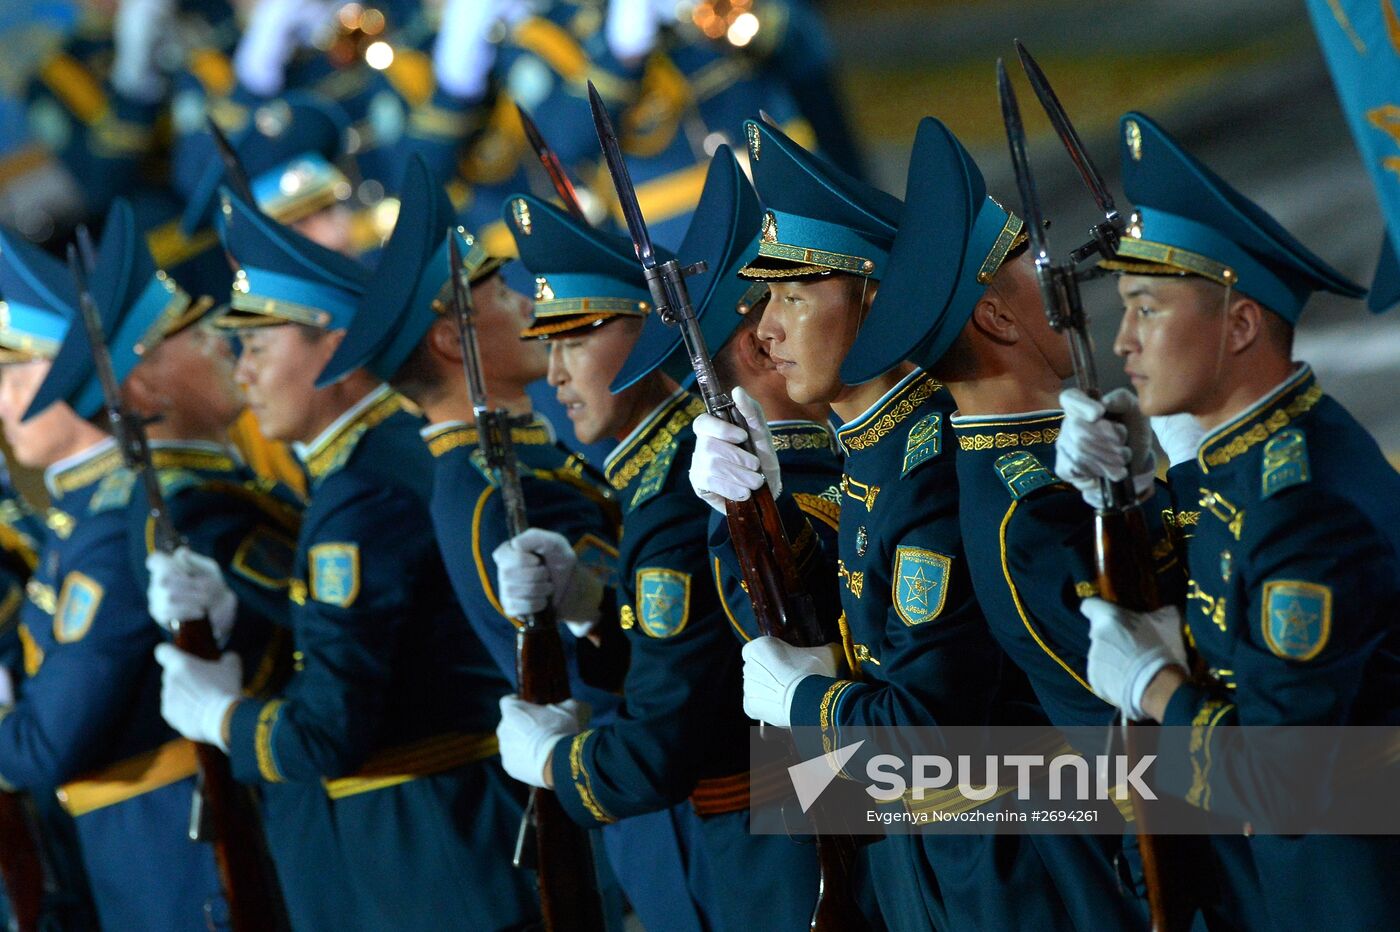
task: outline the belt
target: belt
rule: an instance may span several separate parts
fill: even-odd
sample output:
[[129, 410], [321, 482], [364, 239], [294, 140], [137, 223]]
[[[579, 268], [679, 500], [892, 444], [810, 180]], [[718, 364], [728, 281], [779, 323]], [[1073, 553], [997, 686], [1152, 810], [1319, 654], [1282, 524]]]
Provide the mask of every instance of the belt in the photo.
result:
[[[961, 792], [957, 786], [931, 791], [925, 790], [922, 799], [914, 799], [914, 789], [906, 790], [902, 798], [903, 805], [910, 814], [917, 814], [937, 812], [948, 814], [956, 814], [971, 811], [994, 801], [1016, 790], [1018, 785], [997, 786], [992, 794], [984, 799], [970, 799]], [[1018, 749], [1017, 753], [1025, 755], [1043, 755], [1047, 760], [1064, 755], [1078, 755], [1073, 748], [1056, 735], [1047, 733], [1044, 737]], [[1044, 768], [1034, 768], [1031, 773], [1044, 772]]]
[[151, 751], [121, 761], [59, 787], [55, 794], [63, 808], [72, 816], [76, 817], [121, 803], [193, 776], [197, 769], [194, 743], [185, 739], [175, 739]]
[[771, 803], [790, 795], [792, 790], [785, 768], [779, 765], [773, 765], [754, 771], [746, 771], [722, 777], [699, 779], [689, 799], [695, 812], [703, 817], [742, 811], [756, 805]]
[[479, 733], [448, 733], [393, 747], [376, 753], [354, 774], [336, 779], [323, 781], [327, 795], [333, 800], [395, 786], [418, 778], [444, 772], [497, 755], [499, 751], [496, 737], [493, 732]]

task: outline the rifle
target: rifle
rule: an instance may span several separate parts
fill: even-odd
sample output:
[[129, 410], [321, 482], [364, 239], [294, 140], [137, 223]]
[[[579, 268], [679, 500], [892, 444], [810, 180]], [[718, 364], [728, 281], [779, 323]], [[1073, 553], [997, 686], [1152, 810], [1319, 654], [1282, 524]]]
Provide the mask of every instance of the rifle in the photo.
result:
[[[746, 588], [761, 632], [801, 647], [819, 646], [829, 641], [817, 619], [811, 596], [803, 590], [792, 550], [771, 492], [764, 484], [747, 501], [726, 503], [726, 518]], [[617, 137], [597, 89], [589, 82], [589, 92], [595, 127], [631, 237], [658, 314], [665, 323], [679, 327], [707, 412], [747, 431], [747, 425], [720, 384], [685, 283], [685, 277], [705, 271], [704, 261], [682, 269], [675, 259], [658, 261]], [[855, 901], [852, 880], [855, 846], [850, 836], [816, 834], [821, 880], [810, 928], [816, 932], [865, 929], [867, 924]], [[752, 437], [744, 445], [753, 453]]]
[[[227, 757], [213, 745], [195, 743], [198, 770], [188, 835], [191, 841], [211, 843], [229, 913], [228, 926], [235, 932], [258, 932], [286, 927], [285, 911], [269, 865], [263, 860], [265, 846], [254, 809], [235, 781]], [[154, 467], [143, 420], [124, 409], [97, 307], [88, 287], [87, 277], [93, 265], [91, 244], [85, 228], [78, 228], [78, 246], [68, 245], [67, 261], [78, 293], [81, 317], [88, 338], [110, 428], [127, 467], [140, 478], [148, 506], [155, 548], [168, 555], [186, 543], [171, 521]], [[217, 660], [221, 654], [207, 617], [178, 621], [174, 626], [174, 644], [179, 648], [203, 660]], [[213, 916], [206, 916], [213, 929]]]
[[548, 145], [538, 127], [524, 108], [517, 104], [517, 108], [527, 139], [569, 214], [576, 220], [586, 225], [592, 226], [581, 205], [575, 189], [558, 157]]
[[[1105, 218], [1091, 228], [1089, 240], [1071, 252], [1069, 260], [1059, 264], [1052, 260], [1015, 94], [1001, 58], [997, 63], [998, 91], [1038, 284], [1050, 326], [1068, 339], [1077, 387], [1093, 398], [1102, 397], [1078, 284], [1096, 276], [1098, 268], [1080, 269], [1079, 264], [1090, 257], [1113, 258], [1126, 227], [1104, 183], [1043, 72], [1019, 40], [1015, 43], [1030, 83]], [[1130, 476], [1118, 481], [1100, 480], [1103, 506], [1094, 512], [1095, 567], [1100, 598], [1140, 612], [1161, 607], [1145, 515], [1138, 505]], [[1182, 882], [1181, 859], [1167, 853], [1174, 841], [1153, 836], [1150, 812], [1135, 789], [1129, 786], [1153, 932], [1175, 932], [1190, 926], [1194, 905]], [[1141, 755], [1144, 723], [1129, 722], [1124, 715], [1121, 725], [1126, 754], [1133, 760]], [[1168, 876], [1167, 861], [1176, 864]]]
[[46, 870], [26, 798], [20, 793], [0, 792], [0, 872], [10, 912], [10, 927], [13, 932], [39, 932], [44, 898]]
[[[516, 844], [514, 862], [516, 867], [528, 866], [533, 852], [544, 927], [551, 932], [603, 932], [604, 920], [587, 831], [570, 818], [553, 792], [532, 786]], [[469, 395], [473, 407], [480, 445], [488, 470], [496, 477], [505, 511], [507, 531], [512, 538], [530, 528], [511, 432], [515, 419], [505, 409], [490, 407], [473, 319], [474, 311], [455, 229], [448, 229], [452, 301]], [[558, 703], [569, 698], [570, 690], [562, 643], [551, 605], [541, 611], [523, 617], [516, 638], [516, 669], [519, 694], [525, 701], [538, 704]]]

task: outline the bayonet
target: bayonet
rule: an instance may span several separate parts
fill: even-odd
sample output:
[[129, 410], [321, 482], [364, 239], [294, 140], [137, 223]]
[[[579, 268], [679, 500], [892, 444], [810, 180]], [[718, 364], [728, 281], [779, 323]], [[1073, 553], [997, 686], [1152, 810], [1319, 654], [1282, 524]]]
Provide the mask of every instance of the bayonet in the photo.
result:
[[556, 192], [570, 215], [580, 222], [591, 225], [583, 209], [576, 191], [564, 167], [527, 111], [517, 103], [517, 108], [526, 137]]
[[1018, 38], [1015, 43], [1019, 58], [1031, 86], [1082, 179], [1104, 216], [1104, 220], [1091, 227], [1089, 241], [1073, 250], [1070, 255], [1071, 262], [1077, 265], [1096, 253], [1103, 259], [1112, 259], [1126, 230], [1126, 224], [1116, 208], [1112, 195], [1093, 161], [1043, 70], [1022, 42]]
[[234, 192], [251, 206], [256, 206], [256, 202], [247, 173], [230, 141], [211, 116], [206, 119], [208, 130], [215, 144], [225, 168], [225, 173]]

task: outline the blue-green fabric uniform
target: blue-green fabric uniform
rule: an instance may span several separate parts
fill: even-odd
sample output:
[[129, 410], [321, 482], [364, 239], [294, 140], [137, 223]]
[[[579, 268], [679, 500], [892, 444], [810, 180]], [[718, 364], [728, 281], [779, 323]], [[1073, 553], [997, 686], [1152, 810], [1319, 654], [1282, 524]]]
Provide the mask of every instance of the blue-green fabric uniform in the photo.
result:
[[[692, 493], [680, 464], [689, 461], [695, 443], [689, 425], [703, 409], [702, 401], [679, 391], [645, 421], [605, 464], [605, 473], [624, 509], [618, 600], [621, 623], [631, 642], [631, 663], [623, 689], [624, 707], [615, 723], [588, 730], [557, 745], [552, 762], [554, 787], [566, 810], [583, 825], [605, 824], [668, 808], [689, 848], [685, 853], [689, 895], [702, 914], [705, 928], [742, 929], [762, 915], [776, 928], [802, 928], [810, 915], [818, 882], [813, 858], [786, 838], [749, 836], [748, 718], [741, 712], [741, 661], [716, 591], [704, 536], [709, 508]], [[770, 885], [776, 875], [784, 878], [783, 885]]]
[[[1094, 695], [1087, 682], [1088, 627], [1079, 611], [1080, 600], [1096, 591], [1093, 563], [1093, 516], [1076, 490], [1056, 478], [1044, 464], [1053, 454], [1064, 412], [1053, 410], [1023, 414], [952, 418], [950, 441], [958, 444], [959, 515], [973, 586], [992, 633], [1009, 658], [1025, 673], [1052, 726], [1104, 728], [1114, 721], [1118, 710]], [[1122, 896], [1114, 860], [1123, 848], [1122, 839], [1113, 835], [1042, 835], [1034, 838], [1076, 928], [1138, 928], [1145, 920], [1144, 903], [1129, 901]], [[1143, 507], [1152, 532], [1160, 595], [1165, 605], [1179, 600], [1183, 580], [1177, 554], [1163, 524], [1173, 513], [1164, 486]], [[1077, 747], [1081, 754], [1101, 753], [1101, 747]]]
[[[238, 613], [226, 649], [238, 652], [245, 660], [245, 693], [256, 696], [279, 687], [290, 671], [289, 603], [286, 597], [303, 506], [289, 490], [256, 479], [231, 449], [207, 442], [154, 440], [149, 445], [171, 523], [194, 552], [210, 557], [224, 569], [224, 578], [238, 598]], [[136, 477], [128, 472], [130, 480], [109, 490], [115, 501], [125, 497], [132, 578], [142, 592], [150, 582], [144, 561], [154, 548], [154, 529], [146, 498]]]
[[[840, 603], [836, 573], [837, 530], [839, 526], [842, 464], [834, 436], [828, 425], [805, 421], [779, 421], [768, 424], [778, 459], [784, 492], [777, 500], [800, 571], [820, 620], [834, 632]], [[725, 613], [736, 635], [745, 642], [761, 635], [751, 604], [741, 585], [742, 578], [724, 515], [711, 513], [709, 538], [713, 573]]]
[[80, 21], [76, 32], [42, 64], [26, 89], [27, 119], [31, 134], [61, 163], [78, 183], [87, 216], [100, 218], [116, 195], [129, 194], [141, 179], [142, 163], [155, 144], [155, 125], [161, 104], [136, 101], [117, 93], [106, 80], [113, 51], [110, 21], [85, 17]]
[[6, 465], [0, 462], [0, 662], [10, 674], [12, 683], [18, 683], [23, 674], [22, 655], [18, 632], [19, 610], [24, 600], [26, 584], [36, 566], [46, 533], [42, 520], [32, 510], [13, 486]]
[[[954, 405], [946, 389], [925, 373], [915, 369], [860, 417], [842, 427], [838, 437], [847, 452], [840, 488], [843, 492], [838, 566], [848, 654], [857, 665], [850, 679], [809, 675], [799, 683], [791, 707], [793, 725], [815, 729], [837, 748], [843, 726], [1036, 724], [1044, 720], [1022, 678], [995, 643], [973, 593], [959, 521], [956, 457], [946, 422]], [[890, 929], [1065, 927], [1064, 908], [1029, 837], [930, 835], [893, 835], [869, 849], [870, 871], [881, 911]], [[1004, 796], [984, 805], [1010, 805]], [[853, 773], [864, 764], [860, 759], [845, 769]]]
[[269, 844], [297, 928], [421, 929], [433, 927], [452, 915], [469, 928], [506, 929], [531, 921], [537, 911], [529, 878], [510, 865], [510, 842], [522, 812], [522, 795], [498, 766], [493, 730], [506, 684], [458, 609], [428, 523], [432, 460], [418, 433], [422, 420], [404, 410], [402, 399], [383, 386], [361, 400], [302, 454], [313, 485], [302, 525], [290, 588], [296, 669], [285, 691], [276, 701], [240, 703], [230, 718], [230, 755], [237, 777], [263, 786]]
[[[0, 500], [0, 589], [0, 662], [8, 673], [16, 695], [23, 693], [25, 672], [23, 643], [20, 634], [20, 614], [25, 603], [26, 587], [51, 534], [44, 522], [11, 485], [7, 469], [0, 463], [0, 487], [4, 493]], [[26, 795], [34, 816], [37, 842], [53, 882], [45, 892], [42, 921], [46, 928], [65, 930], [95, 929], [97, 922], [72, 819], [51, 792], [42, 791]], [[5, 890], [0, 887], [0, 925], [10, 922]]]
[[[1266, 825], [1273, 815], [1270, 800], [1312, 799], [1308, 787], [1293, 786], [1279, 766], [1250, 767], [1247, 738], [1211, 727], [1237, 725], [1394, 725], [1400, 718], [1400, 635], [1390, 611], [1400, 593], [1400, 479], [1366, 431], [1323, 389], [1305, 364], [1276, 390], [1204, 438], [1198, 452], [1200, 518], [1188, 550], [1190, 571], [1185, 615], [1193, 641], [1212, 674], [1211, 683], [1181, 685], [1170, 700], [1163, 724], [1183, 726], [1172, 747], [1162, 749], [1190, 761], [1193, 773], [1176, 772], [1168, 786], [1201, 808]], [[1381, 836], [1280, 836], [1259, 834], [1249, 840], [1270, 928], [1386, 928], [1400, 920], [1400, 900], [1395, 896], [1390, 871], [1400, 853], [1400, 839]], [[1225, 753], [1221, 742], [1231, 742], [1229, 765], [1211, 765]]]
[[[473, 628], [504, 676], [516, 686], [515, 621], [503, 615], [495, 592], [493, 551], [509, 538], [499, 486], [487, 476], [484, 456], [478, 452], [478, 434], [474, 425], [451, 421], [425, 429], [423, 436], [435, 461], [431, 509], [433, 525], [455, 594]], [[610, 588], [615, 587], [619, 509], [598, 472], [558, 444], [550, 422], [536, 416], [530, 423], [512, 428], [512, 439], [520, 469], [530, 525], [556, 531], [570, 539], [582, 565]], [[617, 636], [621, 660], [597, 658], [612, 669], [597, 669], [594, 676], [580, 675], [579, 654], [589, 657], [597, 649], [581, 644], [561, 627], [573, 696], [591, 705], [594, 721], [605, 720], [616, 706], [626, 664], [626, 645], [615, 628], [608, 637]]]
[[74, 818], [90, 885], [102, 927], [183, 930], [202, 926], [207, 904], [219, 916], [223, 908], [211, 849], [189, 844], [187, 834], [195, 767], [193, 745], [172, 733], [159, 715], [160, 673], [151, 652], [164, 635], [147, 614], [144, 591], [136, 586], [131, 572], [126, 502], [109, 491], [129, 481], [113, 442], [107, 441], [53, 468], [45, 475], [53, 503], [48, 522], [54, 533], [30, 584], [20, 623], [27, 675], [21, 699], [0, 722], [0, 777], [7, 785], [36, 792], [55, 791]]
[[[607, 587], [600, 622], [595, 628], [603, 638], [599, 647], [576, 639], [561, 625], [560, 634], [569, 671], [571, 696], [591, 705], [590, 723], [596, 726], [613, 722], [621, 705], [621, 687], [628, 667], [629, 642], [617, 624], [617, 611], [612, 594], [617, 585], [617, 547], [620, 513], [612, 492], [600, 475], [555, 440], [552, 425], [536, 415], [532, 423], [512, 429], [530, 525], [556, 531], [570, 539], [583, 567], [599, 576]], [[469, 621], [505, 676], [515, 685], [515, 622], [502, 614], [495, 592], [492, 552], [508, 538], [499, 487], [485, 474], [474, 426], [451, 422], [431, 427], [423, 433], [436, 462], [431, 516], [453, 587]], [[677, 823], [688, 827], [687, 802], [670, 809], [639, 815], [601, 827], [601, 839], [612, 873], [646, 928], [701, 929], [700, 913], [672, 893], [686, 886], [685, 838], [678, 835]]]

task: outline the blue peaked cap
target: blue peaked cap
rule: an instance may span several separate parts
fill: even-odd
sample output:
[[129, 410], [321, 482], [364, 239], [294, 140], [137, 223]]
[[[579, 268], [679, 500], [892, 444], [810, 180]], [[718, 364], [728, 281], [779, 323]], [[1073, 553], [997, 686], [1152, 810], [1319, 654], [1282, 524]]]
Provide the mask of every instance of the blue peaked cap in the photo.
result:
[[449, 300], [450, 250], [448, 231], [456, 238], [470, 282], [480, 281], [496, 271], [505, 260], [489, 256], [472, 235], [456, 223], [452, 204], [420, 155], [413, 156], [406, 170], [397, 223], [342, 343], [318, 378], [317, 385], [322, 388], [358, 368], [368, 368], [380, 381], [391, 381], [445, 307], [438, 299]]
[[12, 231], [0, 230], [0, 336], [0, 362], [18, 362], [38, 358], [53, 358], [57, 353], [76, 311], [77, 301], [74, 285], [66, 265]]
[[842, 382], [853, 385], [872, 380], [907, 359], [927, 368], [935, 364], [957, 338], [987, 286], [1024, 233], [1022, 220], [987, 195], [985, 181], [975, 161], [948, 127], [936, 118], [923, 118], [918, 128], [910, 163], [903, 216], [878, 293], [841, 367]]
[[753, 280], [788, 280], [836, 271], [882, 280], [903, 207], [899, 199], [854, 178], [818, 155], [807, 151], [777, 128], [747, 120], [745, 128], [754, 183], [765, 208], [757, 254], [738, 274]]
[[279, 223], [225, 188], [220, 190], [224, 203], [215, 223], [222, 241], [237, 265], [229, 312], [219, 319], [219, 326], [230, 329], [300, 323], [328, 330], [348, 328], [369, 285], [369, 271], [358, 262], [315, 243], [295, 231]]
[[[122, 383], [145, 355], [164, 339], [193, 321], [191, 299], [166, 273], [157, 270], [143, 237], [139, 234], [130, 204], [118, 198], [106, 218], [94, 269], [87, 277], [117, 381]], [[81, 418], [97, 416], [104, 401], [86, 328], [76, 314], [49, 372], [25, 414], [27, 420], [59, 401], [68, 403]]]
[[1129, 112], [1119, 121], [1124, 190], [1139, 215], [1120, 245], [1118, 259], [1103, 263], [1108, 268], [1147, 274], [1195, 274], [1229, 286], [1255, 299], [1291, 324], [1296, 323], [1311, 293], [1323, 290], [1354, 299], [1367, 293], [1293, 238], [1276, 220], [1185, 150], [1167, 131], [1141, 112]]
[[[600, 325], [619, 316], [645, 317], [652, 313], [651, 296], [631, 240], [596, 229], [571, 217], [558, 207], [529, 195], [512, 195], [503, 205], [503, 216], [514, 237], [522, 264], [535, 278], [534, 311], [530, 325], [520, 334], [524, 338], [551, 339]], [[658, 246], [658, 261], [666, 261], [672, 255]]]
[[[734, 333], [743, 317], [737, 308], [752, 284], [737, 277], [737, 271], [753, 253], [757, 241], [763, 212], [757, 196], [728, 146], [720, 145], [711, 161], [704, 187], [678, 254], [683, 265], [702, 260], [709, 265], [705, 272], [687, 279], [687, 285], [707, 348], [716, 355]], [[681, 383], [692, 373], [679, 327], [664, 323], [657, 314], [647, 316], [637, 342], [610, 387], [615, 394], [624, 390], [661, 366]]]
[[[293, 91], [257, 107], [243, 132], [230, 141], [243, 168], [259, 207], [279, 222], [292, 223], [348, 196], [349, 181], [333, 162], [343, 154], [350, 118], [337, 104], [314, 93]], [[181, 230], [188, 236], [213, 220], [220, 186], [228, 183], [225, 167], [211, 143], [209, 149], [201, 146], [193, 150], [209, 160], [188, 201], [181, 218]]]

